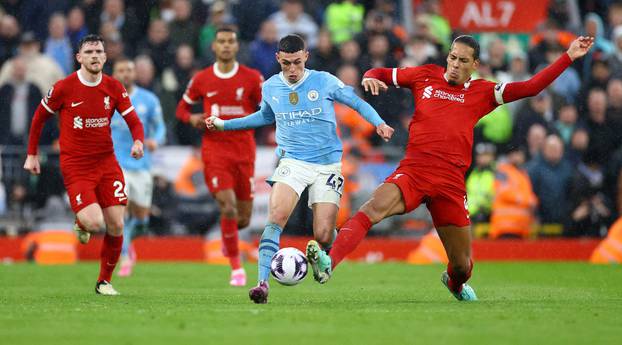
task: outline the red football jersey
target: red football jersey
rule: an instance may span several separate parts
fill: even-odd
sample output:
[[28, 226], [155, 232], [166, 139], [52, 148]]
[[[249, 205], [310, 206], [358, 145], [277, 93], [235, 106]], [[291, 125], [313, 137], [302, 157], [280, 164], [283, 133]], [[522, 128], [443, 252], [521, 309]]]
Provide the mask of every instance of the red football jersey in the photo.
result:
[[100, 154], [113, 153], [113, 144], [111, 136], [110, 120], [116, 110], [124, 116], [130, 113], [134, 108], [123, 85], [115, 79], [104, 74], [98, 82], [90, 82], [81, 77], [78, 70], [55, 84], [41, 102], [44, 108], [51, 113], [58, 112], [59, 117], [61, 161], [79, 161], [84, 158]]
[[[246, 116], [256, 111], [261, 100], [261, 86], [264, 79], [259, 72], [236, 62], [233, 69], [227, 73], [221, 73], [213, 65], [196, 74], [189, 83], [186, 91], [183, 96], [184, 100], [191, 105], [203, 99], [203, 108], [206, 117], [216, 116], [226, 120]], [[224, 132], [214, 131], [215, 132], [205, 131], [203, 142], [204, 157], [212, 157], [216, 156], [229, 159], [254, 160], [256, 148], [254, 138], [254, 129]]]
[[471, 162], [473, 139], [473, 129], [479, 119], [487, 114], [498, 106], [495, 96], [495, 83], [484, 80], [471, 80], [461, 85], [450, 85], [444, 77], [445, 68], [435, 65], [424, 65], [419, 67], [397, 68], [392, 70], [392, 76], [390, 81], [385, 81], [397, 87], [406, 87], [411, 89], [415, 104], [415, 111], [409, 126], [409, 138], [403, 163], [425, 166], [444, 166], [447, 162], [459, 167], [463, 177]]

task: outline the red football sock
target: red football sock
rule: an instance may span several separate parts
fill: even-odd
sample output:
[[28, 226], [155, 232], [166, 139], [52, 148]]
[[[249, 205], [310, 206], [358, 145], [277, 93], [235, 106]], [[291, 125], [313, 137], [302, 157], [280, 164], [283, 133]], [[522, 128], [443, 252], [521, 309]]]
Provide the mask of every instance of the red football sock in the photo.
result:
[[331, 249], [330, 254], [332, 261], [332, 267], [333, 269], [350, 253], [355, 250], [355, 249], [364, 238], [373, 224], [365, 213], [359, 211], [340, 228], [338, 235]]
[[221, 226], [221, 232], [223, 247], [223, 254], [229, 258], [230, 264], [233, 270], [241, 268], [241, 264], [239, 252], [238, 241], [238, 231], [237, 220], [233, 219], [221, 218], [220, 224]]
[[100, 259], [100, 271], [98, 281], [104, 280], [110, 282], [114, 270], [119, 259], [122, 247], [123, 240], [123, 236], [113, 236], [107, 233], [106, 232], [103, 242], [101, 250]]
[[454, 272], [450, 263], [448, 263], [447, 268], [447, 272], [450, 278], [448, 282], [448, 286], [450, 290], [457, 293], [461, 292], [463, 284], [468, 281], [471, 276], [473, 266], [473, 262], [470, 258], [469, 268], [466, 274], [462, 273]]

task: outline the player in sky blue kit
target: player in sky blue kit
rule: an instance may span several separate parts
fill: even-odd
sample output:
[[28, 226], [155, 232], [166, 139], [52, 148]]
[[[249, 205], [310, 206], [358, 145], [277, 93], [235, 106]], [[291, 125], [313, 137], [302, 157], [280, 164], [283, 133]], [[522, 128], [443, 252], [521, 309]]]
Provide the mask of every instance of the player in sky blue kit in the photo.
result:
[[278, 250], [281, 232], [305, 188], [309, 187], [309, 205], [313, 210], [313, 228], [314, 236], [324, 250], [329, 250], [335, 236], [336, 217], [344, 185], [344, 179], [341, 172], [342, 144], [336, 132], [337, 127], [333, 105], [335, 101], [345, 104], [358, 111], [364, 119], [375, 126], [377, 134], [387, 141], [394, 132], [370, 105], [355, 95], [354, 90], [329, 73], [305, 69], [308, 54], [303, 39], [296, 35], [288, 35], [281, 39], [276, 57], [283, 71], [265, 81], [262, 88], [262, 100], [259, 111], [245, 117], [226, 121], [214, 116], [205, 120], [209, 130], [236, 130], [253, 128], [276, 123], [276, 152], [280, 159], [278, 166], [269, 181], [272, 185], [269, 204], [269, 218], [261, 238], [259, 248], [259, 285], [249, 290], [249, 297], [256, 303], [267, 303], [271, 257]]
[[153, 180], [151, 172], [151, 154], [158, 146], [163, 144], [165, 140], [166, 130], [162, 115], [161, 105], [156, 95], [149, 91], [135, 85], [136, 72], [133, 60], [124, 58], [115, 61], [113, 68], [113, 77], [121, 82], [125, 87], [143, 125], [145, 133], [145, 152], [143, 158], [139, 160], [132, 159], [129, 154], [129, 149], [133, 142], [130, 132], [122, 117], [117, 113], [112, 117], [111, 128], [115, 154], [123, 171], [125, 177], [128, 200], [127, 217], [125, 223], [125, 233], [121, 255], [121, 265], [118, 276], [130, 276], [136, 257], [131, 242], [136, 232], [147, 225], [151, 206], [153, 186]]

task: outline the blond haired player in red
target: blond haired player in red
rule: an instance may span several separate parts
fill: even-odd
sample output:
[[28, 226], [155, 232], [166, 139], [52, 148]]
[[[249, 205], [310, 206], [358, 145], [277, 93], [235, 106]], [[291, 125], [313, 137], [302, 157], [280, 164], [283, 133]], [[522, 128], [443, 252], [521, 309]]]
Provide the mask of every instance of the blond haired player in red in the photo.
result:
[[447, 57], [447, 68], [432, 65], [404, 68], [375, 68], [366, 72], [362, 84], [365, 90], [375, 95], [388, 89], [388, 85], [410, 89], [416, 102], [415, 112], [409, 126], [409, 138], [405, 156], [396, 170], [374, 192], [371, 198], [360, 208], [358, 213], [342, 226], [329, 256], [320, 250], [314, 241], [310, 241], [307, 248], [308, 257], [319, 262], [311, 267], [318, 267], [321, 272], [315, 272], [314, 276], [322, 284], [330, 278], [332, 271], [346, 255], [354, 250], [372, 226], [387, 217], [412, 211], [422, 203], [426, 203], [449, 258], [447, 269], [442, 275], [441, 281], [460, 302], [478, 300], [475, 291], [466, 282], [470, 278], [473, 265], [471, 258], [471, 236], [464, 177], [470, 164], [473, 140], [473, 129], [478, 120], [502, 104], [538, 94], [560, 75], [575, 60], [585, 55], [593, 45], [593, 37], [580, 37], [573, 41], [565, 54], [527, 81], [497, 84], [483, 79], [472, 80], [471, 76], [479, 64], [479, 44], [473, 37], [464, 35], [456, 38]]
[[[252, 210], [254, 166], [256, 149], [253, 130], [241, 130], [226, 133], [206, 131], [203, 136], [202, 154], [206, 184], [218, 203], [221, 216], [220, 222], [224, 255], [228, 257], [232, 268], [230, 286], [246, 286], [246, 274], [241, 265], [238, 244], [238, 229], [249, 226]], [[205, 129], [205, 118], [215, 116], [226, 120], [245, 116], [255, 112], [261, 99], [261, 86], [263, 79], [259, 72], [238, 63], [235, 58], [239, 48], [236, 31], [228, 28], [219, 28], [212, 46], [217, 62], [203, 70], [193, 77], [177, 107], [177, 118], [200, 129]], [[191, 114], [191, 105], [202, 100], [204, 113]]]
[[61, 170], [72, 209], [76, 215], [76, 224], [74, 228], [78, 233], [78, 239], [83, 243], [88, 242], [91, 232], [97, 232], [105, 228], [105, 235], [101, 249], [100, 270], [95, 289], [97, 294], [108, 295], [116, 295], [120, 294], [109, 284], [120, 254], [123, 240], [124, 211], [127, 200], [123, 173], [114, 155], [110, 126], [110, 120], [116, 110], [123, 116], [132, 134], [134, 141], [131, 151], [131, 156], [139, 160], [143, 155], [143, 127], [131, 103], [126, 90], [120, 82], [102, 73], [106, 57], [102, 37], [95, 35], [88, 35], [80, 41], [76, 58], [81, 65], [80, 69], [54, 85], [49, 91], [36, 110], [31, 124], [27, 157], [23, 168], [34, 174], [40, 174], [38, 146], [41, 131], [46, 120], [58, 112], [60, 132], [60, 152]]

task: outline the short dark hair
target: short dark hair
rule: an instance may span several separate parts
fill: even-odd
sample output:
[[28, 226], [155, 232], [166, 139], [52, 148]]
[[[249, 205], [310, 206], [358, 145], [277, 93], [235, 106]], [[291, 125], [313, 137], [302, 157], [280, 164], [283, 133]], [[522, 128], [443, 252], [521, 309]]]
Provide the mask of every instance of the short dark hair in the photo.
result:
[[121, 56], [114, 60], [113, 67], [120, 63], [125, 63], [129, 62], [130, 63], [134, 63], [134, 61], [130, 58], [126, 56]]
[[93, 34], [89, 34], [84, 37], [79, 41], [78, 46], [78, 52], [80, 51], [83, 46], [87, 43], [92, 43], [101, 42], [103, 46], [104, 44], [104, 39], [99, 35]]
[[478, 42], [472, 36], [468, 35], [460, 35], [453, 40], [452, 45], [456, 43], [461, 43], [473, 48], [474, 52], [473, 53], [474, 60], [479, 60], [480, 58], [480, 46]]
[[238, 35], [237, 30], [233, 27], [228, 25], [224, 25], [219, 27], [218, 27], [215, 33], [215, 35], [216, 35], [221, 32], [228, 32], [236, 34], [236, 38]]
[[290, 34], [280, 39], [278, 46], [278, 52], [293, 53], [303, 50], [306, 50], [306, 45], [304, 40], [298, 35], [294, 34]]

